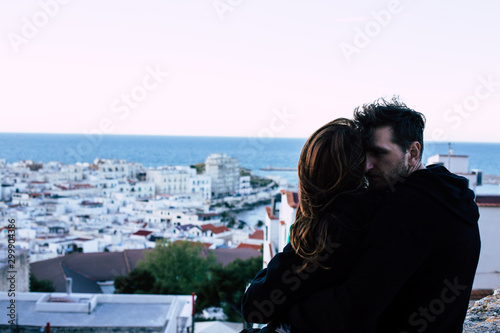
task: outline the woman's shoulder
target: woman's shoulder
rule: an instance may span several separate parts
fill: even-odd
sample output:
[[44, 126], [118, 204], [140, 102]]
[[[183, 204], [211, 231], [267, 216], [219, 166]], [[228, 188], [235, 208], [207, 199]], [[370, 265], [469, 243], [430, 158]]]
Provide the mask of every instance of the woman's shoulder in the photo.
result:
[[363, 191], [356, 193], [348, 194], [340, 197], [332, 213], [331, 214], [344, 221], [341, 222], [351, 222], [357, 224], [361, 223], [362, 224], [367, 223], [372, 217], [378, 208], [379, 208], [382, 201], [382, 195], [369, 191]]
[[381, 202], [379, 196], [368, 192], [363, 192], [345, 196], [337, 202], [336, 208], [332, 210], [330, 217], [331, 220], [328, 225], [328, 233], [332, 240], [341, 244], [342, 250], [337, 251], [341, 253], [355, 251], [363, 241], [369, 229], [370, 223], [378, 208]]

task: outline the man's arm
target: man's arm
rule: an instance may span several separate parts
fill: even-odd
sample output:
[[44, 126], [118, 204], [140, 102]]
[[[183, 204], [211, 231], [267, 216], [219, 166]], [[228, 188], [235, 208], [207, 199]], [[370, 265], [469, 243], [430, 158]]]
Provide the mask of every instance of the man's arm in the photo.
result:
[[289, 314], [290, 319], [297, 330], [301, 332], [369, 332], [376, 324], [379, 317], [411, 275], [429, 254], [429, 238], [424, 229], [425, 221], [416, 221], [411, 214], [411, 210], [407, 210], [403, 207], [391, 205], [392, 209], [384, 208], [379, 211], [372, 222], [360, 260], [355, 265], [345, 283], [328, 289], [313, 293], [309, 298], [300, 301], [291, 308]]

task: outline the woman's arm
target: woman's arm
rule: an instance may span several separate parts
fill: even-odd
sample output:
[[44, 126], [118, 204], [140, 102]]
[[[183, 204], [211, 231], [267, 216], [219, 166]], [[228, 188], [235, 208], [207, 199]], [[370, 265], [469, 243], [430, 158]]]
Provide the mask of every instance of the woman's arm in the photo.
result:
[[[267, 323], [285, 311], [293, 304], [315, 291], [329, 287], [335, 278], [339, 274], [338, 270], [326, 270], [317, 266], [313, 268], [308, 267], [298, 273], [298, 271], [305, 261], [296, 254], [289, 243], [285, 248], [283, 252], [276, 254], [269, 263], [267, 268], [262, 270], [258, 273], [245, 293], [242, 302], [242, 315], [247, 322], [258, 323]], [[322, 264], [328, 266], [331, 260], [332, 254], [340, 245], [332, 242], [327, 245], [327, 250], [322, 258]]]

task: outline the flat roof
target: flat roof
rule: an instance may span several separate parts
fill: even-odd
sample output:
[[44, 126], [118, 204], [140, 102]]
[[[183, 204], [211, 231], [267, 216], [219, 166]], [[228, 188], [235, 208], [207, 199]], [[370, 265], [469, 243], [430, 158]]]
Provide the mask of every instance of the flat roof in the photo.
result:
[[[18, 301], [16, 303], [16, 312], [19, 318], [18, 325], [39, 326], [50, 322], [51, 326], [81, 327], [163, 327], [167, 322], [167, 315], [170, 308], [170, 304], [156, 304], [110, 303], [98, 304], [92, 313], [62, 312], [45, 312], [35, 311], [36, 301]], [[5, 310], [10, 304], [8, 300], [0, 300], [0, 307]], [[0, 324], [7, 325], [10, 318], [5, 315], [1, 317]]]
[[[66, 297], [66, 294], [58, 293], [16, 293], [17, 298], [15, 303], [19, 326], [45, 326], [48, 321], [52, 327], [115, 327], [119, 328], [130, 327], [146, 327], [160, 329], [167, 326], [169, 319], [178, 317], [181, 313], [176, 313], [186, 306], [190, 306], [191, 296], [181, 295], [117, 295], [87, 294], [72, 294], [71, 297], [79, 297], [90, 298], [95, 295], [98, 299], [97, 304], [91, 313], [86, 312], [48, 311], [41, 311], [36, 309], [37, 302], [49, 294], [58, 297]], [[7, 297], [7, 293], [0, 293], [0, 307], [5, 310], [10, 304], [10, 298]], [[0, 319], [0, 325], [8, 325], [9, 317], [3, 314]]]

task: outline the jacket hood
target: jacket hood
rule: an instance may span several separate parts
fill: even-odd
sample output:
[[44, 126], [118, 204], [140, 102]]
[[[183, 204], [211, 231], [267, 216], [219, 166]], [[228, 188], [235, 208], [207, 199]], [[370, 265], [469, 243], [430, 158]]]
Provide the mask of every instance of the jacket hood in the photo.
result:
[[479, 214], [477, 206], [474, 200], [475, 196], [474, 192], [468, 187], [468, 179], [449, 172], [446, 168], [441, 165], [431, 165], [424, 169], [416, 171], [409, 176], [404, 182], [405, 186], [409, 186], [423, 192], [445, 208], [452, 212], [459, 218], [469, 224], [478, 220]]

